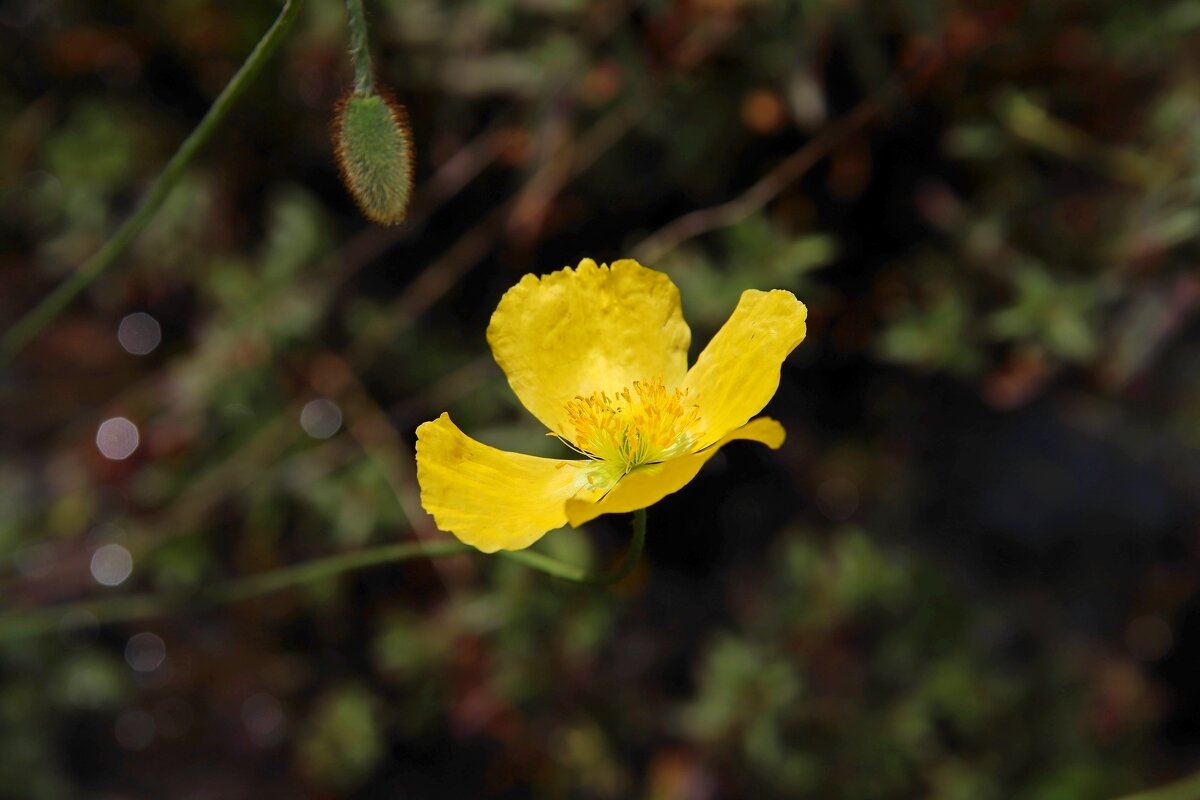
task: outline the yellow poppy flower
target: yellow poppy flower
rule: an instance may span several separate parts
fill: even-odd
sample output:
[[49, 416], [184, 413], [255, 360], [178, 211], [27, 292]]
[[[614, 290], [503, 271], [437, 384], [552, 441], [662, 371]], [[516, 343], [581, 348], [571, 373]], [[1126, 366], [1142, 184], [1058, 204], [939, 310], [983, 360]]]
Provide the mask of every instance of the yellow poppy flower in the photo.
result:
[[730, 318], [689, 369], [686, 365], [690, 331], [682, 315], [678, 291], [667, 275], [626, 259], [609, 266], [585, 258], [575, 269], [566, 268], [541, 278], [528, 274], [502, 297], [487, 329], [488, 342], [513, 391], [529, 411], [582, 458], [549, 459], [498, 450], [467, 437], [445, 414], [417, 428], [417, 472], [422, 504], [440, 528], [484, 552], [523, 549], [567, 522], [576, 527], [601, 515], [643, 509], [686, 485], [725, 443], [740, 439], [762, 442], [773, 449], [781, 447], [786, 433], [778, 422], [765, 416], [751, 420], [777, 391], [782, 361], [805, 337], [806, 308], [789, 291], [745, 291]]

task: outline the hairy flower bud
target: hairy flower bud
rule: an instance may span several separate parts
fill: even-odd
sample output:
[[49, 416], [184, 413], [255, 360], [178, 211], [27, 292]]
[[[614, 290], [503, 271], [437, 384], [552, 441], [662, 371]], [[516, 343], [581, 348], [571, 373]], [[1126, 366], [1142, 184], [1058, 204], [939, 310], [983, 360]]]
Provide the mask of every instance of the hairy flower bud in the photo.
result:
[[339, 103], [333, 130], [336, 158], [344, 181], [365, 216], [377, 223], [390, 225], [400, 223], [406, 215], [413, 184], [413, 145], [406, 112], [402, 106], [379, 94], [360, 94], [351, 92]]

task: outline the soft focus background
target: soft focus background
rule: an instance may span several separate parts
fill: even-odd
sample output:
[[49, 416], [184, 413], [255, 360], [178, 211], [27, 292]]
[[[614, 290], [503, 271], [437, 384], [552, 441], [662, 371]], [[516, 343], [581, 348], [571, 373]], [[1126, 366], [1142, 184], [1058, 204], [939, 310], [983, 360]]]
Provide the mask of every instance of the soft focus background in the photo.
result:
[[[545, 453], [553, 444], [516, 402], [487, 351], [483, 332], [498, 297], [523, 274], [634, 254], [677, 280], [698, 350], [748, 288], [787, 287], [809, 304], [811, 324], [769, 409], [791, 434], [781, 452], [734, 444], [687, 489], [651, 509], [648, 553], [634, 576], [613, 589], [580, 588], [492, 557], [381, 565], [252, 601], [111, 626], [64, 619], [67, 630], [0, 643], [0, 796], [16, 798], [721, 798], [893, 798], [1073, 800], [1132, 792], [1200, 769], [1200, 4], [1194, 1], [891, 0], [366, 0], [379, 77], [409, 109], [418, 150], [416, 196], [407, 225], [387, 229], [365, 223], [339, 181], [328, 140], [333, 106], [352, 80], [342, 2], [309, 0], [289, 37], [131, 251], [0, 374], [0, 601], [5, 623], [51, 604], [153, 591], [176, 600], [218, 581], [385, 543], [438, 536], [415, 502], [413, 428], [447, 409], [463, 429], [496, 446]], [[5, 329], [100, 247], [278, 13], [277, 1], [10, 0], [0, 7], [0, 322]], [[629, 539], [627, 518], [550, 534], [538, 548], [569, 561], [608, 564]]]

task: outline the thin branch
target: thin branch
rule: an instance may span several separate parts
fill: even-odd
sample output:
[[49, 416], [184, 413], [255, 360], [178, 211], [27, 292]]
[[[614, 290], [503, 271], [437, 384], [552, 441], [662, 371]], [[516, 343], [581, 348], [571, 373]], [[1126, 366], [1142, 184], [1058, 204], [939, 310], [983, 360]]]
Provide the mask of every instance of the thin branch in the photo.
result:
[[648, 98], [635, 97], [601, 118], [574, 141], [561, 145], [533, 174], [513, 201], [508, 223], [509, 232], [530, 241], [542, 230], [547, 214], [555, 199], [573, 178], [619, 142], [638, 124], [653, 107]]
[[188, 599], [150, 594], [105, 598], [26, 610], [12, 610], [0, 615], [0, 643], [33, 637], [57, 631], [64, 632], [97, 624], [136, 621], [163, 617], [184, 609], [199, 609], [253, 599], [289, 588], [324, 581], [347, 572], [373, 566], [422, 558], [438, 558], [471, 552], [472, 548], [455, 540], [431, 544], [407, 543], [391, 544], [328, 557], [217, 584]]
[[634, 258], [652, 265], [684, 242], [703, 234], [739, 223], [762, 209], [786, 188], [801, 177], [828, 155], [849, 136], [859, 131], [889, 108], [903, 93], [919, 69], [915, 68], [890, 80], [882, 87], [858, 103], [852, 110], [823, 128], [803, 146], [736, 198], [719, 205], [694, 211], [677, 218], [643, 240], [634, 250]]
[[[0, 615], [0, 644], [36, 637], [55, 632], [63, 633], [95, 625], [156, 619], [186, 610], [197, 610], [246, 601], [298, 586], [314, 584], [363, 568], [424, 558], [432, 559], [475, 552], [471, 546], [455, 541], [442, 541], [429, 544], [407, 542], [380, 546], [327, 557], [216, 584], [189, 598], [159, 594], [120, 596], [24, 610], [10, 610]], [[646, 513], [645, 509], [635, 512], [631, 544], [623, 561], [612, 572], [594, 573], [541, 554], [527, 551], [504, 552], [505, 556], [526, 566], [566, 580], [584, 584], [607, 585], [618, 582], [630, 574], [641, 557], [646, 535]]]
[[303, 0], [285, 0], [283, 7], [275, 21], [193, 131], [183, 142], [164, 168], [140, 207], [91, 258], [0, 337], [0, 364], [9, 362], [80, 294], [112, 267], [137, 236], [151, 221], [200, 149], [206, 144], [239, 97], [248, 87], [280, 45], [298, 14]]
[[[256, 433], [186, 484], [178, 495], [172, 498], [164, 511], [147, 520], [121, 522], [126, 532], [121, 542], [136, 554], [193, 530], [191, 523], [206, 517], [213, 506], [234, 486], [240, 486], [262, 472], [264, 464], [274, 463], [301, 432], [295, 423], [300, 405], [291, 404], [268, 419]], [[331, 303], [337, 295], [336, 287], [348, 281], [359, 269], [398, 243], [415, 235], [434, 213], [495, 161], [498, 151], [497, 125], [493, 124], [449, 157], [414, 195], [413, 209], [404, 225], [395, 227], [367, 226], [329, 256], [313, 272], [319, 275], [332, 274], [329, 285], [318, 295]], [[0, 564], [0, 596], [11, 596], [39, 586], [70, 591], [61, 581], [61, 569], [44, 575], [21, 578], [4, 576], [11, 564]], [[108, 406], [113, 409], [143, 406], [145, 395], [176, 379], [172, 374], [147, 379], [113, 399]], [[88, 552], [78, 552], [77, 541], [64, 541], [54, 545], [56, 563], [72, 557], [80, 575], [86, 575]], [[452, 397], [456, 388], [447, 387]], [[66, 436], [78, 436], [73, 429]]]

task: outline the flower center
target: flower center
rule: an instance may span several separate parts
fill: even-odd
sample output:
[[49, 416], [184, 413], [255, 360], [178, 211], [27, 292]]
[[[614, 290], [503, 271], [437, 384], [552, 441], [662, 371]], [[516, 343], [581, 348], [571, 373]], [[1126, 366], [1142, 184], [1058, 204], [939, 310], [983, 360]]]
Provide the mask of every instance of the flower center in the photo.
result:
[[634, 382], [611, 397], [606, 392], [597, 392], [587, 397], [577, 397], [567, 402], [565, 408], [570, 423], [574, 430], [573, 435], [562, 429], [556, 435], [579, 452], [599, 463], [587, 473], [589, 484], [609, 488], [622, 477], [640, 466], [661, 462], [687, 452], [702, 434], [696, 428], [699, 421], [699, 408], [686, 402], [687, 390], [667, 390], [660, 380]]

